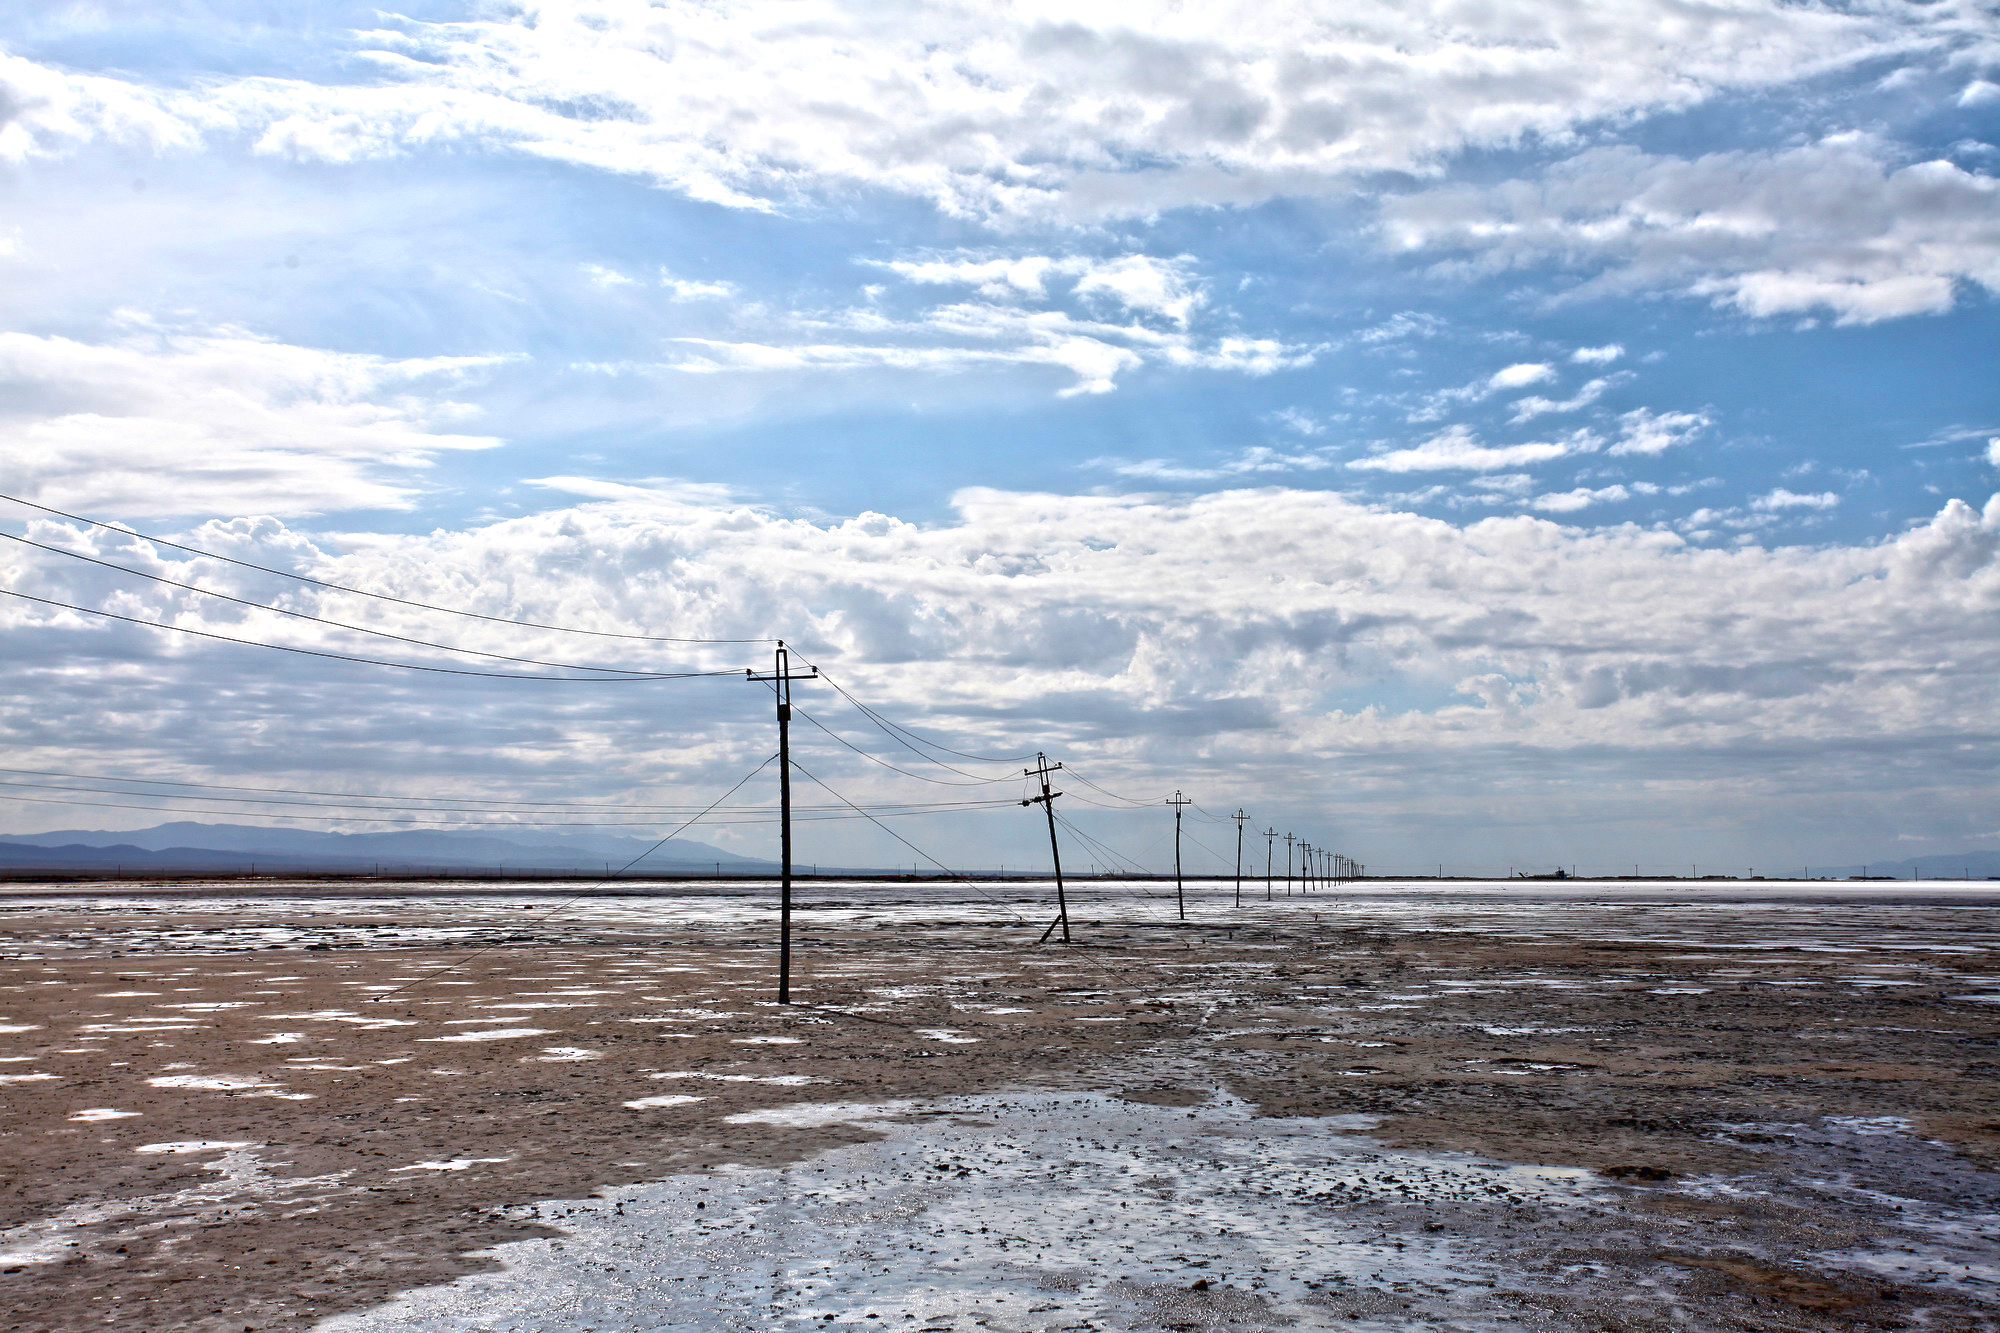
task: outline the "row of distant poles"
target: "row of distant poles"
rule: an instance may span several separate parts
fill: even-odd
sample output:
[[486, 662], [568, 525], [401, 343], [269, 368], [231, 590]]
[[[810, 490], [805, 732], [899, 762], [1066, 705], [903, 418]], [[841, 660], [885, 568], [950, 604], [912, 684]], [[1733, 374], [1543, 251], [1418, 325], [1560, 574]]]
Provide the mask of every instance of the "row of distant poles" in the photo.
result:
[[[748, 680], [772, 685], [776, 707], [780, 796], [780, 934], [778, 1004], [791, 1004], [793, 857], [789, 739], [792, 680], [818, 678], [817, 666], [794, 671], [788, 646], [781, 639], [775, 648], [774, 669], [768, 673], [747, 672]], [[1021, 806], [1042, 805], [1047, 822], [1055, 884], [1057, 915], [1037, 941], [1044, 944], [1058, 932], [1063, 943], [1072, 943], [1054, 801], [1064, 793], [1053, 788], [1050, 778], [1064, 767], [1038, 752], [1035, 767], [1023, 770], [1026, 777], [1037, 780], [1041, 791], [1020, 801]], [[1359, 878], [1366, 867], [1349, 857], [1317, 847], [1289, 832], [1282, 835], [1287, 851], [1284, 878], [1288, 895], [1296, 878], [1302, 894], [1331, 880]], [[1165, 802], [1175, 813], [1174, 868], [1178, 919], [1187, 920], [1182, 850], [1184, 808], [1194, 803], [1178, 789]], [[1244, 825], [1251, 817], [1240, 808], [1230, 817], [1236, 825], [1234, 906], [1242, 906], [1243, 882]], [[1273, 899], [1275, 845], [1279, 837], [1274, 826], [1260, 834], [1268, 839], [1264, 880], [1267, 901]], [[1299, 871], [1294, 872], [1295, 852]]]

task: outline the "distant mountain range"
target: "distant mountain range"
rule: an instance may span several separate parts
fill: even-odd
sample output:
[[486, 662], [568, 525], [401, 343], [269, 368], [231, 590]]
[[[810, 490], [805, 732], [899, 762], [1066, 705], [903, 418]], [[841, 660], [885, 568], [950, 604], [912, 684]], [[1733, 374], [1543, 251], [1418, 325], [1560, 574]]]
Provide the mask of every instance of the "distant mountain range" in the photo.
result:
[[1975, 851], [1961, 853], [1922, 856], [1896, 861], [1869, 862], [1864, 865], [1829, 867], [1812, 866], [1813, 876], [1883, 876], [1900, 879], [1986, 878], [2000, 876], [2000, 851]]
[[[268, 869], [341, 871], [455, 869], [511, 869], [603, 872], [616, 869], [651, 849], [654, 840], [643, 837], [545, 834], [530, 829], [519, 835], [430, 830], [346, 834], [222, 824], [176, 822], [139, 830], [64, 830], [41, 834], [0, 836], [0, 869], [184, 871]], [[671, 839], [633, 866], [634, 873], [733, 870], [760, 874], [775, 863], [740, 856], [691, 839]]]

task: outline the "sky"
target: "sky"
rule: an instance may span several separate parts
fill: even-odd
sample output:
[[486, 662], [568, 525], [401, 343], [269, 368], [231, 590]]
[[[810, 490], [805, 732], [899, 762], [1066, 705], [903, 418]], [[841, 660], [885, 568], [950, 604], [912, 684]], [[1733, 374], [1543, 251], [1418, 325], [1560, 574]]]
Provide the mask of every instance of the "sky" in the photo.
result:
[[[1046, 831], [1020, 798], [1022, 755], [1058, 759], [1083, 864], [1171, 864], [1171, 792], [1191, 796], [1189, 866], [1230, 862], [1236, 812], [1380, 868], [1771, 871], [2000, 846], [1994, 762], [2000, 727], [2000, 10], [1959, 0], [1101, 4], [683, 0], [369, 5], [105, 2], [0, 9], [0, 493], [211, 552], [198, 555], [0, 500], [1, 553], [0, 608], [0, 739], [8, 756], [0, 828], [133, 828], [179, 816], [55, 787], [51, 773], [465, 801], [483, 819], [521, 823], [523, 802], [705, 806], [773, 752], [770, 691], [736, 676], [548, 682], [413, 671], [235, 644], [131, 621], [410, 664], [565, 674], [501, 657], [670, 672], [769, 668], [770, 644], [596, 638], [449, 615], [249, 571], [220, 555], [413, 602], [613, 635], [788, 642], [832, 681], [797, 685], [802, 802], [995, 802], [895, 821], [821, 820], [800, 836], [802, 861], [1040, 865]], [[494, 657], [468, 657], [221, 600], [161, 580]], [[747, 855], [771, 850], [766, 824], [689, 832]], [[963, 755], [897, 743], [848, 699]], [[732, 799], [769, 803], [768, 766]]]

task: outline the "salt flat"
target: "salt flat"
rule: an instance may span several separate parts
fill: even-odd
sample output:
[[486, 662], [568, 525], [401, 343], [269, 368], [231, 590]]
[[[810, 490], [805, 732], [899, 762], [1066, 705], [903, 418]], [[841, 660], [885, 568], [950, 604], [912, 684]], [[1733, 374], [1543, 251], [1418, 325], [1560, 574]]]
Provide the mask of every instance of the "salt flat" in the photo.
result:
[[1037, 946], [1047, 885], [813, 884], [801, 915], [799, 1005], [773, 1005], [770, 886], [653, 886], [565, 903], [558, 888], [498, 884], [16, 887], [0, 901], [0, 1097], [14, 1170], [0, 1222], [9, 1329], [221, 1329], [1104, 1328], [1976, 1329], [2000, 1320], [1991, 1238], [2000, 1208], [1993, 1046], [2000, 1024], [1993, 887], [1981, 884], [1372, 884], [1289, 898], [1202, 882], [1181, 925], [1167, 885], [1086, 884], [1073, 899], [1076, 946]]

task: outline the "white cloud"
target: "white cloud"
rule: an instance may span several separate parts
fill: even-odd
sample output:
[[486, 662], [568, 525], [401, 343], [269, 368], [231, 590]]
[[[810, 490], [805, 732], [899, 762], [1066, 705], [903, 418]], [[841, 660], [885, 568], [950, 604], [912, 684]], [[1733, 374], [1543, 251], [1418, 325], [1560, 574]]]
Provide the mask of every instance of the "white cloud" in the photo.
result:
[[[1119, 376], [1148, 364], [1260, 376], [1312, 364], [1319, 348], [1190, 327], [1206, 305], [1188, 260], [1128, 255], [1106, 259], [956, 254], [877, 263], [913, 287], [972, 287], [971, 299], [953, 301], [898, 318], [873, 305], [779, 323], [760, 337], [731, 339], [685, 337], [675, 340], [686, 352], [672, 367], [685, 372], [893, 369], [951, 372], [978, 366], [1042, 365], [1062, 368], [1075, 377], [1061, 395], [1110, 393]], [[1121, 319], [1097, 317], [1108, 304]]]
[[264, 153], [340, 162], [434, 146], [493, 146], [653, 179], [701, 200], [763, 208], [827, 187], [865, 186], [931, 199], [950, 211], [989, 217], [1130, 215], [1339, 189], [1361, 171], [1427, 171], [1459, 149], [1561, 140], [1581, 126], [1694, 105], [1724, 90], [1754, 90], [1954, 39], [1959, 16], [1916, 5], [1849, 10], [1757, 0], [1709, 0], [1694, 23], [1671, 0], [1642, 0], [1607, 11], [1512, 3], [1476, 8], [1369, 0], [1343, 5], [1186, 6], [1155, 0], [1090, 13], [1038, 3], [929, 5], [919, 15], [855, 3], [742, 0], [664, 5], [631, 0], [543, 0], [473, 22], [410, 22], [360, 39], [377, 79], [338, 87], [265, 76], [175, 90], [72, 77], [19, 61], [7, 76], [31, 97], [0, 150], [51, 153], [92, 135], [167, 144], [201, 135], [238, 134]]
[[1493, 391], [1501, 391], [1528, 386], [1555, 378], [1554, 368], [1546, 363], [1518, 363], [1504, 368], [1488, 378], [1487, 387]]
[[0, 332], [0, 443], [14, 487], [50, 504], [128, 516], [211, 512], [301, 514], [347, 509], [408, 507], [439, 452], [493, 447], [498, 440], [444, 429], [464, 422], [471, 410], [441, 395], [461, 379], [495, 365], [492, 358], [395, 359], [282, 344], [232, 329], [192, 331], [162, 328], [129, 317], [125, 334], [110, 342]]
[[1448, 187], [1409, 195], [1385, 204], [1385, 232], [1397, 249], [1463, 251], [1481, 268], [1558, 263], [1596, 271], [1595, 288], [1675, 288], [1758, 317], [1828, 310], [1842, 323], [1857, 324], [1950, 309], [1960, 282], [2000, 292], [2000, 180], [1941, 160], [1895, 165], [1882, 144], [1849, 134], [1779, 153], [1727, 152], [1690, 160], [1653, 156], [1624, 148], [1591, 149], [1533, 179], [1488, 188]]
[[1518, 400], [1512, 407], [1511, 420], [1517, 424], [1545, 415], [1577, 411], [1596, 402], [1609, 387], [1629, 376], [1622, 375], [1596, 378], [1585, 383], [1569, 399], [1553, 400], [1543, 396], [1533, 395]]
[[1577, 512], [1598, 504], [1622, 501], [1631, 498], [1635, 491], [1622, 484], [1614, 484], [1600, 488], [1575, 488], [1567, 492], [1545, 494], [1534, 497], [1529, 503], [1529, 507], [1542, 512], [1559, 513]]
[[2000, 437], [1995, 437], [1987, 440], [1985, 455], [1987, 462], [2000, 469]]
[[1183, 328], [1188, 326], [1191, 314], [1204, 298], [1190, 280], [1191, 258], [1165, 262], [1141, 255], [1129, 255], [1111, 262], [1091, 265], [1078, 280], [1075, 290], [1084, 297], [1101, 295], [1128, 310], [1160, 316]]
[[1600, 438], [1588, 431], [1578, 431], [1560, 440], [1493, 446], [1485, 445], [1469, 427], [1455, 424], [1415, 446], [1386, 451], [1347, 462], [1350, 469], [1396, 473], [1454, 470], [1495, 471], [1535, 464], [1574, 454], [1592, 452], [1603, 446]]
[[659, 276], [659, 284], [674, 300], [687, 301], [733, 298], [739, 294], [735, 285], [726, 281], [699, 281], [680, 279], [662, 270]]
[[1654, 412], [1643, 407], [1622, 414], [1620, 418], [1621, 434], [1607, 451], [1614, 456], [1656, 455], [1691, 440], [1714, 423], [1704, 414], [1684, 412]]
[[1613, 343], [1605, 345], [1592, 347], [1579, 347], [1571, 353], [1570, 358], [1574, 363], [1599, 365], [1607, 364], [1624, 356], [1625, 349], [1621, 344]]
[[1841, 498], [1834, 492], [1798, 493], [1779, 487], [1752, 501], [1752, 508], [1763, 513], [1795, 509], [1812, 509], [1823, 510], [1837, 507]]

